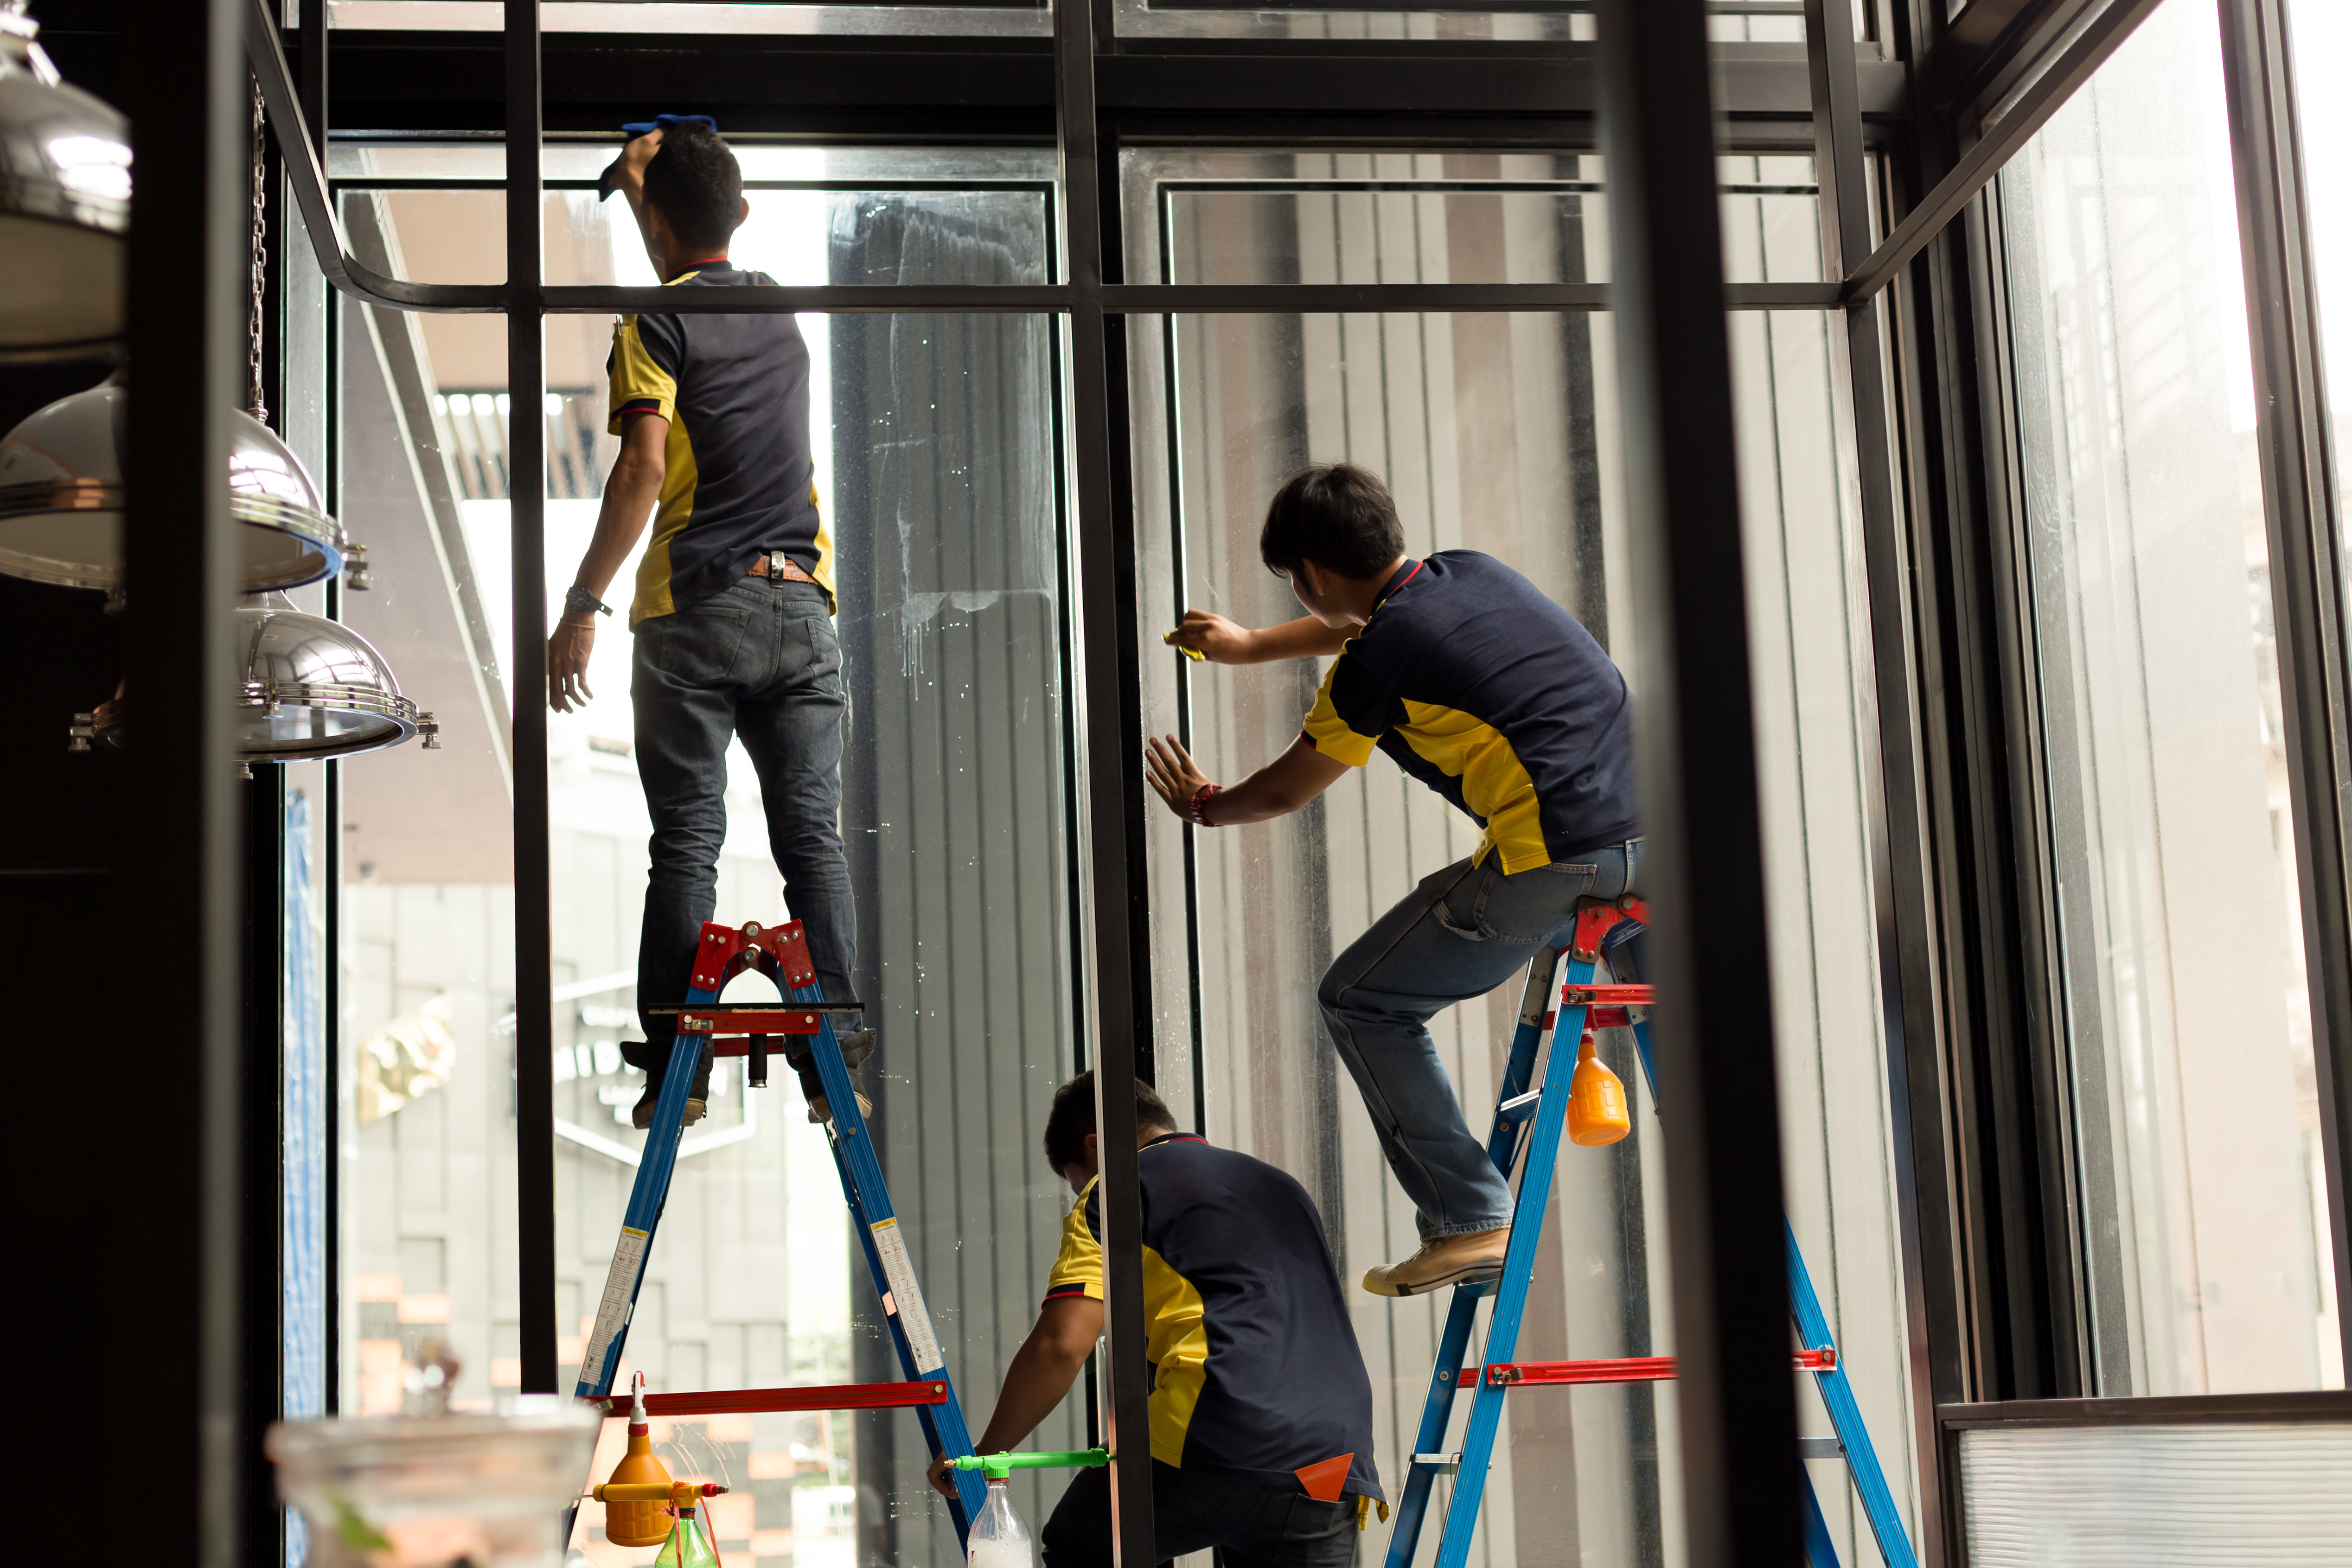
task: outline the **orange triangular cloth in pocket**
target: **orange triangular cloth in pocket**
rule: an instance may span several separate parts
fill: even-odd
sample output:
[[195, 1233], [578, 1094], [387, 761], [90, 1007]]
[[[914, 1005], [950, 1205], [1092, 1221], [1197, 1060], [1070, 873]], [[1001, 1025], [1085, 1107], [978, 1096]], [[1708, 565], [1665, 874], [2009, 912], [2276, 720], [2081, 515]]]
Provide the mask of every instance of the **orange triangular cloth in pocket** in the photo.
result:
[[1295, 1472], [1308, 1495], [1319, 1500], [1334, 1502], [1339, 1500], [1353, 1458], [1352, 1451], [1326, 1460], [1297, 1469]]

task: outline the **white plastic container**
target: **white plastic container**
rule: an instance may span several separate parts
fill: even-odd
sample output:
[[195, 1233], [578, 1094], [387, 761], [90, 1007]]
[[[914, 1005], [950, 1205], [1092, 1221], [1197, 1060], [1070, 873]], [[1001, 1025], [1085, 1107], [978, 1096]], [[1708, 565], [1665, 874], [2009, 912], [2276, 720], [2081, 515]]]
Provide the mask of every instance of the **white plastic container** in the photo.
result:
[[448, 1568], [462, 1562], [475, 1568], [556, 1568], [562, 1559], [562, 1521], [586, 1481], [601, 1419], [595, 1408], [556, 1396], [524, 1396], [500, 1414], [329, 1419], [278, 1424], [268, 1430], [264, 1450], [278, 1463], [279, 1495], [304, 1514], [309, 1527], [309, 1568]]

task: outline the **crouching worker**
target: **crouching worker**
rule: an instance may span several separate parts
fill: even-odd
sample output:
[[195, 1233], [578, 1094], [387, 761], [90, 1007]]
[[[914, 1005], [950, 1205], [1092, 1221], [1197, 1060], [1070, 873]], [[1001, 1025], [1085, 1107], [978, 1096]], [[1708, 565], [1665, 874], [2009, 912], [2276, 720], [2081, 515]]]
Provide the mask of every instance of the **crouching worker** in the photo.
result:
[[[1381, 1497], [1373, 1463], [1371, 1392], [1317, 1208], [1301, 1185], [1278, 1168], [1177, 1131], [1169, 1110], [1149, 1085], [1137, 1083], [1147, 1356], [1156, 1371], [1149, 1407], [1158, 1559], [1216, 1549], [1222, 1568], [1339, 1568], [1352, 1562], [1359, 1511]], [[1017, 1448], [1065, 1398], [1102, 1332], [1104, 1317], [1094, 1081], [1089, 1071], [1056, 1091], [1043, 1139], [1048, 1163], [1077, 1192], [1037, 1323], [1010, 1364], [995, 1411], [975, 1448], [983, 1455]], [[1083, 1568], [1113, 1561], [1108, 1471], [1079, 1470], [1041, 1533], [1045, 1568]], [[934, 1487], [952, 1491], [943, 1459], [929, 1468]]]

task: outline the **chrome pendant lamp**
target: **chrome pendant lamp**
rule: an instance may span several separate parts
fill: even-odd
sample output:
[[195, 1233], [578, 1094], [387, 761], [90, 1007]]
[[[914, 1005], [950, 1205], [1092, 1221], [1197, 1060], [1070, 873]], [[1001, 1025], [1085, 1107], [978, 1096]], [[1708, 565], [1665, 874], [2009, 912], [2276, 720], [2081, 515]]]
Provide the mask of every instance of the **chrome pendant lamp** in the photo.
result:
[[[124, 578], [122, 535], [124, 492], [122, 454], [130, 386], [120, 371], [108, 382], [39, 409], [0, 441], [0, 573], [62, 586], [105, 590], [118, 605]], [[351, 543], [295, 455], [266, 423], [262, 394], [262, 313], [266, 277], [262, 99], [254, 96], [248, 349], [250, 408], [229, 414], [229, 512], [239, 527], [240, 588], [248, 594], [297, 587], [343, 572], [351, 589], [368, 587], [364, 548]], [[0, 275], [0, 299], [16, 299], [14, 267]], [[0, 22], [7, 21], [6, 0], [0, 0]]]
[[[280, 605], [247, 604], [236, 609], [240, 675], [237, 760], [243, 765], [344, 758], [393, 747], [422, 735], [424, 750], [441, 748], [435, 716], [403, 695], [388, 664], [368, 641], [351, 627]], [[88, 752], [94, 742], [119, 750], [125, 747], [130, 717], [128, 699], [121, 695], [96, 710], [75, 716], [68, 749]]]
[[[435, 716], [404, 695], [383, 656], [355, 629], [285, 603], [282, 590], [344, 571], [350, 587], [366, 587], [362, 548], [348, 544], [292, 451], [263, 423], [261, 322], [265, 279], [262, 107], [255, 92], [249, 411], [232, 414], [229, 512], [238, 522], [247, 591], [278, 590], [278, 602], [247, 602], [236, 610], [240, 671], [236, 759], [249, 777], [252, 765], [351, 757], [422, 737], [424, 750], [441, 747]], [[121, 443], [127, 392], [120, 377], [38, 412], [0, 443], [0, 571], [76, 586], [118, 589], [121, 579]], [[133, 698], [119, 687], [113, 700], [74, 716], [68, 750], [125, 747]]]
[[0, 0], [0, 256], [5, 256], [5, 277], [0, 277], [0, 361], [80, 358], [104, 353], [122, 337], [131, 155], [127, 119], [99, 99], [65, 84], [35, 40], [38, 26], [24, 15], [26, 0]]
[[[131, 388], [120, 374], [104, 384], [58, 401], [33, 413], [0, 441], [0, 572], [37, 581], [120, 593], [124, 577], [122, 538], [124, 490], [121, 446]], [[351, 545], [300, 464], [276, 434], [250, 413], [230, 413], [229, 512], [239, 525], [240, 584], [247, 593], [295, 587], [345, 571], [349, 587], [365, 587], [364, 547]]]

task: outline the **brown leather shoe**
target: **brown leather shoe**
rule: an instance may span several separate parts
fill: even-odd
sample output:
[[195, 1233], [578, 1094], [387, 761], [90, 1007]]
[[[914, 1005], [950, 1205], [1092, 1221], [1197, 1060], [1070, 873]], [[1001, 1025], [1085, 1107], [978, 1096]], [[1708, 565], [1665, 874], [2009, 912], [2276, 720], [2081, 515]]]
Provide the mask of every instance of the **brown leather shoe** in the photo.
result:
[[1485, 1231], [1444, 1236], [1426, 1240], [1409, 1260], [1368, 1270], [1361, 1281], [1363, 1289], [1377, 1295], [1405, 1298], [1459, 1284], [1499, 1278], [1507, 1250], [1511, 1228], [1507, 1226]]

